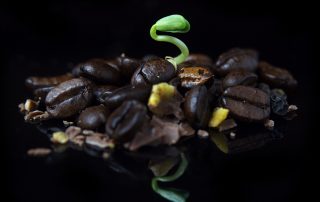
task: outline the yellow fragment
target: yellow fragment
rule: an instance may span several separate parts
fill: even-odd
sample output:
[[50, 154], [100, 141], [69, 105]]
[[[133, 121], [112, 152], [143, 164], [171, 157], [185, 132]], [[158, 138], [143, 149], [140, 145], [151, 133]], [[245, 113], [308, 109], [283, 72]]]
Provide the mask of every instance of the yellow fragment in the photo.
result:
[[230, 110], [220, 107], [216, 108], [213, 112], [213, 113], [209, 123], [209, 127], [217, 127], [227, 118], [229, 111]]
[[159, 83], [152, 86], [152, 89], [151, 94], [148, 101], [148, 105], [151, 107], [156, 107], [160, 104], [159, 103], [173, 97], [175, 92], [175, 88], [174, 86], [164, 82], [163, 83]]
[[68, 142], [69, 138], [68, 137], [64, 132], [60, 131], [58, 132], [54, 132], [51, 140], [54, 143], [64, 144]]

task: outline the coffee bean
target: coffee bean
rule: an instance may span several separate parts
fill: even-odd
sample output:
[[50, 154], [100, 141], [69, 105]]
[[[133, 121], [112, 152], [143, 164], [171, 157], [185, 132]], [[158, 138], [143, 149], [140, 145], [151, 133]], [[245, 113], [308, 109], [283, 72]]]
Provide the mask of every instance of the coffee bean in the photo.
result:
[[184, 110], [185, 116], [191, 125], [192, 125], [198, 128], [203, 128], [208, 126], [208, 124], [210, 117], [211, 111], [211, 107], [209, 103], [209, 95], [207, 90], [205, 86], [196, 86], [186, 93], [184, 105]]
[[38, 88], [33, 91], [34, 96], [38, 99], [40, 98], [40, 100], [45, 100], [45, 99], [47, 95], [54, 87], [55, 86], [50, 86], [48, 87], [42, 87]]
[[136, 70], [136, 69], [140, 67], [141, 63], [139, 60], [133, 58], [127, 57], [123, 54], [121, 56], [116, 59], [117, 60], [118, 68], [121, 74], [127, 78], [131, 78], [133, 74]]
[[258, 63], [258, 54], [255, 50], [247, 49], [234, 48], [222, 54], [221, 54], [216, 62], [216, 67], [218, 68], [218, 72], [222, 75], [225, 75], [232, 70], [237, 69], [243, 69], [249, 71], [255, 71], [257, 67]]
[[80, 67], [80, 75], [101, 84], [118, 84], [123, 82], [120, 72], [113, 67], [108, 64], [105, 60], [101, 59], [93, 59], [79, 65]]
[[93, 92], [94, 96], [98, 101], [101, 96], [106, 96], [110, 94], [119, 87], [112, 85], [98, 85], [94, 87]]
[[44, 87], [50, 87], [55, 86], [65, 81], [72, 79], [72, 75], [69, 73], [61, 75], [50, 77], [30, 77], [25, 80], [25, 83], [28, 88], [33, 90]]
[[136, 86], [139, 85], [154, 84], [162, 82], [167, 82], [175, 76], [175, 69], [173, 65], [169, 62], [166, 60], [160, 58], [158, 59], [149, 60], [144, 63], [136, 70], [131, 79], [131, 84]]
[[107, 121], [106, 128], [106, 133], [111, 137], [117, 140], [118, 141], [127, 141], [131, 139], [143, 123], [145, 121], [146, 113], [147, 115], [147, 110], [146, 106], [139, 102], [134, 100], [130, 100], [132, 101], [126, 101], [112, 113], [109, 117]]
[[147, 103], [150, 94], [151, 88], [149, 87], [139, 87], [129, 86], [125, 86], [115, 90], [110, 94], [102, 94], [99, 98], [100, 103], [104, 104], [106, 107], [111, 108], [115, 108], [121, 105], [124, 101], [131, 100], [136, 100], [140, 101], [144, 103]]
[[213, 78], [213, 73], [212, 75], [211, 71], [206, 68], [202, 67], [198, 66], [200, 67], [184, 67], [179, 70], [178, 76], [181, 80], [181, 86], [187, 88], [191, 88], [195, 86], [204, 84], [205, 83], [212, 78]]
[[279, 68], [280, 67], [275, 67], [266, 62], [260, 62], [259, 65], [259, 71], [261, 79], [268, 84], [274, 87], [281, 88], [292, 89], [296, 87], [297, 83], [297, 82], [291, 74], [290, 72], [285, 69]]
[[109, 114], [109, 112], [106, 107], [102, 105], [97, 105], [99, 106], [94, 106], [86, 108], [86, 109], [81, 112], [78, 118], [77, 125], [83, 129], [89, 129], [93, 130], [98, 129], [103, 125], [106, 123], [107, 118]]
[[257, 79], [258, 79], [256, 74], [243, 70], [239, 69], [241, 70], [236, 70], [229, 72], [223, 80], [223, 88], [226, 89], [226, 88], [238, 85], [242, 85], [253, 86], [256, 84]]
[[193, 54], [188, 54], [190, 55], [186, 58], [185, 62], [190, 64], [199, 65], [204, 65], [213, 66], [213, 62], [211, 58], [208, 55], [196, 53], [191, 53]]
[[259, 122], [263, 121], [269, 117], [270, 113], [270, 101], [269, 97], [266, 93], [259, 89], [247, 86], [236, 86], [228, 88], [224, 91], [222, 99], [222, 103], [225, 108], [229, 109], [232, 116], [241, 120], [251, 122]]
[[60, 118], [69, 117], [77, 113], [86, 107], [90, 102], [93, 94], [92, 91], [92, 83], [86, 79], [80, 78], [76, 78], [64, 82], [60, 84], [49, 92], [46, 98], [45, 102], [47, 106], [47, 110], [50, 115], [56, 118]]

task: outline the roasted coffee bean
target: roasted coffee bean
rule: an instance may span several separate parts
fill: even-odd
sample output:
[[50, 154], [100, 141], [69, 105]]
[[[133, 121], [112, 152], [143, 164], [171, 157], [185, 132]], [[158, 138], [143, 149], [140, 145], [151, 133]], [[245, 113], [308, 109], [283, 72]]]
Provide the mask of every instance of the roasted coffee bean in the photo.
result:
[[257, 87], [269, 95], [270, 95], [270, 90], [271, 92], [269, 85], [265, 83], [259, 83]]
[[284, 91], [280, 89], [273, 89], [270, 94], [271, 108], [273, 113], [277, 114], [278, 115], [283, 116], [287, 114], [289, 105], [288, 106], [287, 97]]
[[136, 70], [136, 69], [140, 67], [141, 63], [139, 60], [132, 58], [126, 57], [123, 53], [121, 56], [116, 59], [117, 60], [118, 68], [121, 74], [127, 78], [131, 78], [133, 74]]
[[34, 96], [38, 99], [39, 97], [41, 100], [45, 100], [45, 99], [47, 95], [54, 87], [55, 86], [50, 86], [48, 87], [42, 87], [38, 88], [33, 91]]
[[151, 60], [161, 59], [161, 58], [155, 55], [149, 54], [150, 55], [145, 55], [142, 59], [143, 63], [144, 62]]
[[186, 58], [185, 62], [194, 64], [195, 65], [206, 65], [211, 66], [213, 65], [213, 61], [212, 60], [208, 55], [196, 53], [197, 54], [193, 53], [191, 54]]
[[173, 65], [171, 63], [164, 59], [158, 58], [160, 59], [157, 59], [149, 60], [144, 63], [136, 70], [131, 79], [131, 84], [135, 86], [140, 85], [154, 84], [162, 82], [167, 82], [175, 76], [175, 69]]
[[107, 121], [106, 128], [106, 133], [111, 137], [117, 140], [118, 141], [129, 141], [134, 135], [143, 123], [147, 114], [147, 110], [146, 106], [139, 102], [134, 100], [130, 100], [132, 101], [126, 101], [112, 113], [109, 117]]
[[97, 105], [99, 106], [94, 106], [86, 108], [86, 109], [81, 112], [78, 118], [77, 125], [83, 129], [89, 129], [93, 130], [98, 129], [103, 125], [106, 123], [107, 118], [109, 114], [109, 110], [103, 105]]
[[35, 111], [30, 112], [26, 114], [24, 118], [26, 122], [33, 123], [38, 123], [42, 121], [48, 120], [52, 117], [47, 113], [49, 112], [44, 112], [39, 110], [35, 110]]
[[236, 70], [229, 72], [223, 80], [223, 88], [226, 89], [226, 88], [238, 85], [242, 85], [253, 86], [256, 84], [257, 79], [258, 79], [256, 74], [243, 70]]
[[50, 77], [30, 77], [25, 80], [25, 83], [27, 87], [34, 90], [38, 88], [46, 87], [50, 87], [55, 86], [65, 81], [72, 79], [72, 75], [69, 73], [61, 75]]
[[180, 78], [181, 82], [181, 86], [187, 88], [191, 88], [198, 85], [202, 85], [212, 78], [213, 78], [213, 75], [209, 69], [202, 67], [184, 67], [179, 70], [178, 77]]
[[297, 86], [297, 82], [291, 74], [290, 72], [285, 69], [279, 68], [280, 67], [275, 67], [266, 62], [260, 62], [259, 65], [259, 71], [261, 79], [268, 84], [274, 87], [281, 88], [292, 89]]
[[106, 107], [111, 108], [115, 108], [121, 105], [124, 101], [131, 100], [137, 100], [146, 103], [149, 97], [151, 89], [150, 87], [139, 87], [129, 86], [125, 86], [115, 90], [110, 94], [102, 94], [99, 98], [100, 103], [104, 104]]
[[95, 86], [93, 90], [93, 93], [96, 99], [99, 100], [99, 99], [102, 95], [105, 96], [109, 95], [110, 94], [119, 87], [111, 85], [97, 85], [99, 86]]
[[216, 62], [216, 67], [218, 68], [218, 72], [222, 75], [225, 75], [232, 70], [239, 69], [243, 69], [249, 71], [255, 71], [257, 67], [258, 63], [258, 54], [255, 50], [247, 49], [234, 48], [222, 54], [221, 54]]
[[106, 60], [100, 59], [93, 59], [79, 65], [80, 67], [80, 76], [82, 76], [101, 84], [118, 84], [123, 82], [120, 72], [110, 65], [108, 64]]
[[92, 84], [89, 80], [81, 78], [77, 78], [70, 80], [66, 81], [60, 84], [49, 92], [46, 98], [45, 102], [47, 106], [47, 110], [52, 117], [59, 118], [69, 117], [77, 113], [86, 107], [90, 102], [93, 96], [92, 89]]
[[186, 93], [184, 105], [184, 110], [185, 116], [191, 125], [198, 128], [203, 128], [208, 126], [208, 124], [210, 117], [211, 111], [211, 107], [209, 103], [210, 98], [207, 90], [205, 86], [196, 86]]
[[259, 122], [263, 121], [269, 117], [270, 113], [270, 101], [269, 97], [266, 93], [259, 89], [247, 86], [236, 86], [228, 88], [224, 91], [222, 99], [222, 103], [225, 108], [229, 109], [232, 116], [241, 120], [251, 122]]

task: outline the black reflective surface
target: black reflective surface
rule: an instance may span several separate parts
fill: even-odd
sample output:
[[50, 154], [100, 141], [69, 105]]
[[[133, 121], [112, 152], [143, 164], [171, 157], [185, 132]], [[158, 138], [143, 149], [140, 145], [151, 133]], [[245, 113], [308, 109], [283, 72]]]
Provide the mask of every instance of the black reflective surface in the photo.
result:
[[18, 111], [17, 105], [31, 95], [24, 86], [24, 79], [31, 75], [50, 75], [63, 73], [75, 64], [92, 57], [110, 57], [119, 55], [123, 52], [132, 57], [141, 57], [147, 54], [156, 54], [162, 56], [177, 54], [175, 46], [168, 44], [154, 42], [149, 36], [149, 28], [157, 18], [173, 13], [181, 13], [191, 22], [191, 31], [181, 37], [187, 44], [191, 52], [203, 52], [215, 58], [218, 54], [235, 46], [256, 48], [260, 53], [260, 57], [275, 65], [289, 68], [300, 84], [295, 94], [289, 101], [299, 107], [299, 117], [283, 125], [285, 133], [283, 139], [272, 141], [263, 147], [250, 151], [228, 155], [223, 154], [208, 140], [193, 140], [186, 143], [189, 166], [182, 178], [170, 184], [174, 187], [190, 191], [189, 201], [288, 201], [309, 199], [311, 190], [306, 182], [312, 171], [309, 161], [314, 159], [310, 149], [311, 125], [314, 111], [313, 104], [315, 99], [314, 90], [315, 67], [313, 51], [312, 12], [296, 16], [296, 12], [307, 11], [308, 7], [295, 5], [291, 10], [283, 6], [273, 7], [268, 4], [257, 5], [252, 9], [246, 5], [213, 5], [201, 2], [181, 4], [177, 1], [146, 1], [146, 2], [134, 1], [111, 3], [76, 2], [66, 1], [62, 3], [24, 3], [12, 2], [0, 7], [0, 17], [2, 37], [1, 42], [5, 58], [1, 67], [1, 79], [4, 96], [4, 115], [2, 119], [5, 129], [2, 135], [4, 139], [4, 178], [5, 194], [11, 201], [166, 201], [152, 191], [150, 184], [152, 174], [147, 168], [145, 160], [118, 152], [114, 161], [108, 162], [80, 151], [69, 149], [60, 154], [56, 153], [47, 158], [31, 158], [26, 155], [28, 148], [51, 146], [48, 137], [40, 132], [35, 126], [24, 123], [23, 117]]

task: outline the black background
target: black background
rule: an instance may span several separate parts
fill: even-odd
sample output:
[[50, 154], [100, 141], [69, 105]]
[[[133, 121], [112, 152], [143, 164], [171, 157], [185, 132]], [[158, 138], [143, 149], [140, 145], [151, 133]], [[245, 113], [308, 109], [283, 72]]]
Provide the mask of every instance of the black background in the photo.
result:
[[155, 0], [143, 1], [113, 1], [95, 2], [91, 1], [35, 2], [30, 1], [1, 3], [0, 11], [1, 35], [0, 44], [2, 56], [1, 67], [2, 99], [4, 134], [1, 134], [4, 139], [4, 181], [6, 201], [164, 201], [151, 191], [148, 180], [130, 178], [125, 175], [113, 172], [103, 161], [78, 152], [69, 152], [48, 160], [28, 158], [25, 153], [30, 147], [49, 146], [47, 137], [38, 132], [36, 128], [23, 122], [23, 117], [18, 112], [17, 105], [30, 95], [24, 86], [24, 79], [31, 75], [43, 76], [63, 73], [77, 63], [93, 57], [108, 57], [117, 56], [123, 52], [132, 57], [141, 57], [146, 54], [156, 54], [162, 56], [179, 54], [173, 45], [153, 41], [149, 35], [149, 28], [158, 18], [171, 14], [178, 13], [184, 15], [191, 24], [191, 32], [178, 36], [185, 41], [191, 52], [203, 52], [215, 58], [222, 52], [234, 47], [246, 47], [258, 49], [261, 58], [273, 64], [289, 69], [299, 82], [299, 87], [292, 101], [300, 107], [299, 117], [288, 124], [288, 129], [283, 141], [276, 142], [258, 150], [237, 155], [225, 156], [213, 149], [209, 149], [214, 155], [206, 154], [194, 162], [183, 178], [176, 183], [177, 187], [184, 188], [191, 192], [190, 201], [292, 201], [299, 198], [305, 201], [311, 197], [312, 190], [307, 180], [313, 178], [311, 164], [313, 157], [311, 150], [311, 124], [313, 116], [314, 88], [316, 73], [314, 46], [315, 8], [306, 2], [300, 3], [258, 2], [253, 3], [233, 2], [218, 3], [214, 4], [202, 1], [159, 1]]

